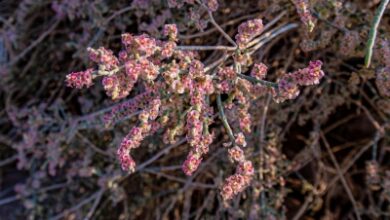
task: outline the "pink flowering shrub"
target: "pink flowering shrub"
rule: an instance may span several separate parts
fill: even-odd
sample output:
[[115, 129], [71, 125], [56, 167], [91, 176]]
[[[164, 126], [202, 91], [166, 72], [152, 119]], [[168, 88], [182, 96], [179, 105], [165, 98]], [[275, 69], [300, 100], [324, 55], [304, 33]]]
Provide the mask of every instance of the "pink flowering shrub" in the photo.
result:
[[0, 21], [0, 185], [0, 213], [3, 219], [379, 219], [387, 218], [390, 186], [388, 136], [390, 110], [389, 17], [384, 13], [376, 35], [370, 68], [363, 67], [369, 31], [380, 1], [298, 0], [282, 1], [170, 0], [105, 1], [65, 0], [44, 1], [43, 0], [2, 1]]
[[[209, 145], [214, 141], [214, 137], [209, 128], [215, 121], [213, 116], [215, 111], [211, 98], [225, 94], [231, 97], [239, 103], [240, 126], [238, 131], [233, 132], [223, 112], [225, 107], [218, 101], [220, 118], [232, 139], [224, 145], [234, 147], [236, 151], [242, 151], [239, 147], [246, 147], [246, 138], [243, 133], [251, 133], [251, 116], [248, 110], [252, 97], [248, 96], [256, 89], [262, 88], [274, 97], [276, 102], [280, 102], [290, 99], [295, 99], [299, 94], [299, 86], [306, 86], [318, 84], [324, 75], [321, 61], [311, 61], [308, 67], [293, 72], [280, 77], [277, 83], [264, 80], [267, 74], [267, 67], [262, 63], [254, 65], [250, 75], [245, 75], [235, 66], [246, 66], [233, 59], [235, 68], [220, 62], [221, 67], [215, 68], [205, 65], [199, 58], [196, 50], [203, 50], [202, 46], [193, 48], [177, 45], [179, 31], [175, 25], [168, 24], [163, 27], [162, 34], [167, 40], [156, 39], [146, 34], [134, 35], [128, 33], [122, 34], [122, 49], [116, 57], [111, 50], [102, 47], [95, 49], [89, 48], [89, 57], [97, 66], [92, 77], [92, 69], [82, 72], [72, 73], [67, 76], [67, 85], [76, 88], [92, 85], [91, 78], [103, 77], [102, 83], [107, 95], [114, 100], [126, 98], [135, 87], [140, 87], [142, 92], [148, 92], [152, 97], [149, 103], [141, 108], [138, 118], [138, 124], [132, 128], [123, 140], [116, 153], [123, 171], [133, 172], [137, 169], [135, 160], [130, 154], [132, 149], [138, 148], [146, 137], [153, 134], [159, 130], [163, 130], [168, 138], [167, 143], [172, 142], [178, 134], [172, 133], [175, 129], [172, 125], [164, 121], [161, 116], [173, 118], [179, 115], [185, 118], [184, 132], [190, 148], [186, 159], [183, 163], [182, 170], [186, 175], [191, 176], [199, 167], [203, 158], [209, 151]], [[229, 200], [235, 195], [242, 191], [249, 185], [253, 171], [252, 163], [244, 159], [239, 159], [236, 174], [227, 178], [222, 190], [222, 196], [225, 200]], [[263, 30], [263, 23], [261, 19], [253, 19], [239, 25], [236, 40], [238, 53], [248, 53], [255, 37], [259, 36]], [[208, 0], [206, 10], [214, 11], [214, 3]], [[178, 6], [176, 2], [171, 2], [171, 6]]]

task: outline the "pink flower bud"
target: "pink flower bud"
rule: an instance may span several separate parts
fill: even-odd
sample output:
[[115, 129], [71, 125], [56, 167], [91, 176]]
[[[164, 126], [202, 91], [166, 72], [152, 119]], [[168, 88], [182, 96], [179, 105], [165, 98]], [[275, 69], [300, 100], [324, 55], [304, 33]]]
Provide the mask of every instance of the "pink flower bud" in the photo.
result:
[[176, 24], [167, 24], [165, 25], [164, 26], [163, 31], [163, 35], [169, 38], [170, 41], [177, 41], [178, 30]]
[[258, 79], [264, 79], [267, 73], [268, 69], [266, 65], [262, 63], [258, 64], [254, 64], [253, 68], [251, 72], [251, 76]]
[[66, 83], [68, 87], [71, 87], [79, 89], [83, 88], [84, 86], [88, 88], [89, 87], [93, 84], [92, 79], [92, 77], [93, 69], [87, 69], [86, 71], [76, 72], [71, 73], [66, 76]]
[[196, 171], [200, 164], [202, 160], [202, 159], [198, 154], [194, 153], [192, 151], [188, 154], [187, 158], [182, 167], [183, 172], [187, 175], [190, 176]]

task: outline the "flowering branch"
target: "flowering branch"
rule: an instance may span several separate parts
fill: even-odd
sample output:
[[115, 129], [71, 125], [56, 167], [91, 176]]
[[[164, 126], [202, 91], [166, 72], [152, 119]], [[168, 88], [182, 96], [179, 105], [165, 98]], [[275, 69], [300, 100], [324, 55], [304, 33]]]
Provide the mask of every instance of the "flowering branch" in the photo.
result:
[[[186, 135], [185, 139], [190, 146], [188, 155], [182, 166], [182, 171], [190, 177], [198, 169], [214, 138], [213, 132], [209, 132], [208, 128], [213, 122], [213, 108], [208, 100], [210, 96], [217, 95], [217, 106], [220, 118], [229, 137], [233, 161], [238, 163], [236, 173], [228, 178], [223, 188], [223, 196], [225, 200], [229, 200], [247, 187], [252, 179], [253, 171], [252, 163], [245, 159], [241, 147], [247, 146], [244, 133], [251, 133], [251, 116], [249, 109], [250, 97], [246, 94], [253, 92], [260, 95], [264, 91], [272, 95], [276, 103], [295, 98], [299, 95], [299, 86], [317, 85], [324, 74], [321, 69], [322, 61], [313, 61], [305, 68], [282, 76], [275, 82], [270, 82], [265, 80], [268, 68], [264, 63], [255, 63], [249, 76], [240, 72], [250, 66], [249, 57], [264, 44], [280, 34], [297, 26], [297, 24], [289, 24], [271, 31], [258, 38], [264, 31], [263, 21], [259, 19], [250, 20], [241, 24], [235, 37], [237, 44], [216, 23], [211, 14], [213, 4], [209, 2], [207, 6], [202, 4], [208, 11], [213, 23], [217, 28], [235, 46], [177, 46], [177, 39], [178, 31], [175, 24], [166, 24], [163, 29], [163, 40], [154, 38], [146, 34], [134, 35], [128, 33], [122, 34], [122, 40], [123, 48], [117, 56], [110, 50], [103, 47], [96, 49], [88, 48], [90, 59], [97, 64], [97, 69], [91, 68], [81, 72], [74, 72], [68, 75], [66, 81], [68, 86], [76, 88], [90, 87], [96, 77], [103, 76], [102, 82], [105, 92], [115, 101], [129, 96], [135, 86], [142, 85], [142, 89], [138, 95], [137, 102], [120, 106], [104, 119], [108, 121], [127, 118], [126, 116], [138, 115], [138, 123], [132, 127], [121, 143], [117, 151], [117, 156], [123, 170], [133, 173], [140, 169], [131, 155], [133, 149], [139, 148], [144, 139], [160, 130], [164, 130], [163, 142], [173, 144], [178, 136]], [[235, 102], [233, 106], [238, 112], [240, 130], [235, 135], [229, 124], [226, 116], [220, 94], [228, 94]], [[225, 53], [220, 59], [206, 67], [198, 57], [197, 50], [221, 50]], [[209, 72], [230, 58], [234, 59], [234, 65], [219, 66], [216, 75]]]

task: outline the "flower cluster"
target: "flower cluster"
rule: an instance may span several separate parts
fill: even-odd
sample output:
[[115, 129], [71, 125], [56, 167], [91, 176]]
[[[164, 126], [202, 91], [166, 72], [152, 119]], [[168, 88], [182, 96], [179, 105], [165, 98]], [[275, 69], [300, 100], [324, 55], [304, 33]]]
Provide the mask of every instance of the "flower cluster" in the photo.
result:
[[89, 87], [93, 84], [92, 80], [93, 76], [92, 78], [93, 69], [86, 69], [88, 70], [78, 72], [74, 72], [67, 75], [66, 78], [66, 82], [67, 86], [75, 88], [80, 89], [84, 87]]
[[178, 39], [177, 40], [178, 30], [175, 24], [168, 24], [164, 26], [163, 31], [164, 36], [168, 37], [170, 41], [172, 41], [176, 42]]
[[262, 33], [263, 29], [263, 24], [262, 19], [252, 19], [254, 20], [250, 20], [243, 23], [238, 27], [238, 33], [235, 38], [238, 45], [241, 49], [245, 48], [246, 46], [253, 38]]
[[299, 15], [301, 20], [306, 26], [309, 32], [312, 32], [315, 26], [315, 20], [311, 14], [309, 5], [308, 0], [294, 0], [293, 2]]
[[[235, 100], [236, 98], [238, 104], [237, 109], [239, 125], [240, 129], [244, 132], [249, 133], [251, 132], [251, 116], [249, 113], [250, 101], [248, 97], [246, 96], [242, 90], [238, 90], [236, 91], [235, 92]], [[238, 82], [242, 82], [244, 81], [240, 81]]]
[[245, 190], [245, 189], [250, 183], [252, 179], [254, 172], [253, 165], [251, 161], [245, 159], [244, 153], [242, 149], [237, 145], [232, 148], [228, 150], [230, 159], [238, 163], [235, 174], [227, 178], [222, 186], [221, 195], [226, 202], [231, 199], [236, 195]]
[[[138, 113], [138, 122], [131, 129], [122, 141], [117, 151], [117, 155], [123, 170], [133, 173], [136, 169], [136, 163], [131, 155], [131, 150], [140, 147], [144, 139], [158, 130], [164, 130], [164, 142], [173, 143], [177, 136], [185, 135], [186, 140], [190, 147], [187, 157], [182, 166], [183, 172], [188, 176], [192, 175], [199, 167], [204, 157], [209, 151], [209, 146], [213, 143], [214, 135], [208, 130], [214, 119], [214, 109], [211, 104], [210, 96], [225, 94], [229, 97], [225, 104], [226, 108], [236, 113], [229, 121], [234, 123], [234, 130], [240, 130], [234, 134], [229, 132], [231, 142], [223, 145], [232, 147], [229, 151], [230, 158], [237, 164], [236, 173], [227, 178], [222, 190], [222, 196], [226, 201], [241, 192], [250, 184], [254, 171], [252, 163], [245, 158], [242, 148], [247, 146], [245, 135], [252, 131], [252, 117], [249, 111], [252, 99], [271, 92], [277, 101], [295, 98], [299, 93], [299, 86], [318, 84], [324, 74], [321, 68], [323, 62], [319, 61], [310, 62], [309, 66], [282, 77], [275, 83], [265, 81], [268, 69], [264, 63], [255, 64], [249, 76], [238, 74], [233, 66], [225, 66], [214, 68], [206, 68], [199, 59], [197, 53], [180, 49], [176, 46], [178, 31], [174, 24], [164, 25], [163, 34], [167, 41], [156, 39], [146, 34], [136, 35], [122, 34], [122, 42], [123, 48], [116, 57], [112, 51], [102, 47], [98, 49], [88, 49], [90, 59], [98, 65], [97, 70], [89, 69], [84, 72], [68, 74], [68, 85], [78, 88], [91, 85], [93, 78], [102, 77], [102, 83], [107, 95], [116, 100], [126, 98], [131, 92], [136, 97], [131, 100], [119, 105], [110, 112], [105, 118], [108, 123], [123, 118], [130, 114]], [[263, 31], [262, 19], [254, 19], [240, 25], [236, 39], [241, 48], [245, 48], [251, 40]], [[207, 7], [215, 7], [216, 1], [207, 1]], [[220, 107], [220, 98], [217, 110], [222, 111]], [[211, 69], [216, 74], [209, 74]]]
[[217, 11], [217, 10], [219, 6], [219, 4], [217, 0], [203, 0], [208, 8], [209, 8], [209, 10], [213, 12]]
[[195, 60], [190, 63], [188, 72], [189, 78], [188, 88], [189, 88], [191, 110], [187, 114], [186, 126], [187, 134], [186, 138], [191, 147], [191, 151], [188, 155], [186, 160], [183, 165], [182, 169], [186, 175], [191, 175], [198, 167], [202, 159], [202, 155], [208, 153], [209, 147], [213, 140], [213, 135], [208, 132], [208, 127], [211, 121], [210, 118], [212, 112], [209, 107], [205, 102], [205, 96], [214, 93], [214, 85], [209, 75], [205, 75], [204, 66], [199, 60]]
[[121, 164], [123, 170], [131, 172], [134, 172], [136, 164], [130, 154], [130, 150], [137, 148], [141, 145], [142, 140], [148, 135], [152, 133], [158, 129], [159, 125], [155, 120], [158, 116], [161, 104], [161, 100], [158, 98], [156, 98], [151, 101], [149, 106], [142, 111], [139, 116], [140, 125], [132, 128], [128, 134], [123, 140], [117, 152], [117, 154]]
[[225, 68], [221, 68], [218, 72], [218, 75], [220, 82], [217, 86], [218, 90], [223, 93], [228, 93], [233, 89], [233, 85], [232, 82], [236, 77], [236, 73], [233, 68], [234, 67], [223, 67]]
[[264, 79], [266, 76], [268, 69], [268, 68], [265, 64], [261, 63], [257, 64], [256, 62], [253, 67], [251, 72], [251, 76], [257, 79]]
[[94, 62], [99, 65], [99, 71], [102, 72], [106, 72], [111, 71], [118, 67], [119, 63], [118, 59], [114, 56], [113, 51], [105, 49], [104, 47], [100, 47], [99, 49], [88, 48], [89, 58]]
[[289, 74], [286, 74], [279, 79], [278, 84], [278, 88], [276, 96], [275, 94], [275, 99], [278, 103], [288, 99], [292, 99], [296, 98], [299, 94], [299, 86], [305, 86], [319, 84], [320, 79], [325, 75], [322, 69], [322, 62], [318, 60], [316, 61], [310, 61], [309, 66], [303, 69], [300, 69]]

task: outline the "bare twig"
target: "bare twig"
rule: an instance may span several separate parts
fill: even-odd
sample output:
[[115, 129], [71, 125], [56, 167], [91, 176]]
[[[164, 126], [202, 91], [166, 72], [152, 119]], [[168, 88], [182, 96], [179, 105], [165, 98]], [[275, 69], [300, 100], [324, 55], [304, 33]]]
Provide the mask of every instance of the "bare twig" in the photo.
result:
[[17, 160], [18, 156], [17, 158], [17, 155], [15, 155], [13, 156], [8, 158], [1, 161], [0, 162], [0, 167], [7, 165], [11, 163], [12, 163]]
[[176, 49], [181, 50], [220, 50], [233, 51], [237, 49], [235, 47], [223, 46], [197, 46], [189, 45], [191, 46], [186, 46], [182, 45], [184, 46], [177, 46]]
[[215, 27], [231, 44], [235, 46], [235, 48], [238, 48], [238, 46], [232, 38], [221, 28], [215, 20], [212, 13], [209, 9], [205, 4], [200, 2], [201, 1], [197, 1], [198, 3], [202, 5], [202, 7], [206, 9], [210, 19], [210, 21]]
[[311, 194], [307, 196], [304, 202], [301, 207], [292, 219], [294, 220], [298, 220], [301, 219], [301, 218], [307, 209], [309, 205], [312, 201], [313, 199], [313, 195]]
[[99, 192], [99, 193], [96, 199], [95, 200], [95, 201], [87, 215], [84, 219], [84, 220], [88, 220], [92, 218], [93, 214], [94, 214], [96, 209], [99, 204], [104, 193], [104, 191], [102, 190], [100, 191]]
[[278, 88], [278, 84], [276, 83], [271, 82], [259, 79], [249, 76], [239, 73], [238, 75], [239, 77], [247, 80], [251, 82], [256, 84], [257, 83], [265, 86], [268, 87]]
[[25, 49], [19, 54], [14, 58], [13, 58], [9, 64], [10, 66], [14, 65], [21, 59], [29, 52], [33, 49], [47, 37], [59, 24], [60, 22], [60, 20], [56, 20], [51, 26], [50, 28], [49, 28], [45, 31], [33, 42]]
[[[53, 190], [57, 189], [62, 188], [68, 184], [66, 183], [59, 183], [61, 184], [56, 184], [46, 187], [42, 188], [37, 192], [31, 192], [28, 194], [23, 196], [26, 197], [30, 196], [34, 193], [42, 193]], [[23, 198], [22, 196], [17, 195], [15, 196], [14, 196], [6, 198], [0, 200], [0, 206], [8, 204], [16, 201]]]
[[234, 135], [232, 130], [227, 120], [226, 116], [224, 112], [224, 108], [221, 99], [221, 95], [218, 95], [217, 98], [217, 104], [219, 112], [219, 115], [224, 127], [225, 127], [226, 131], [228, 134], [231, 141], [232, 145], [234, 145], [235, 141]]
[[99, 190], [87, 198], [83, 199], [82, 201], [71, 208], [49, 219], [52, 220], [56, 220], [64, 218], [67, 215], [72, 212], [74, 212], [78, 210], [84, 206], [85, 205], [89, 203], [97, 198], [101, 196], [104, 191], [104, 189], [101, 189]]
[[329, 154], [333, 164], [335, 167], [337, 171], [337, 173], [344, 187], [353, 206], [357, 219], [359, 220], [361, 219], [358, 208], [357, 203], [347, 182], [344, 177], [339, 165], [324, 135], [321, 131], [320, 133], [321, 139], [322, 139], [327, 150]]

